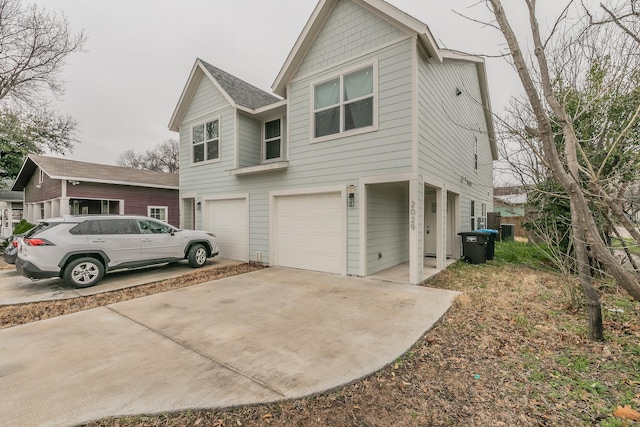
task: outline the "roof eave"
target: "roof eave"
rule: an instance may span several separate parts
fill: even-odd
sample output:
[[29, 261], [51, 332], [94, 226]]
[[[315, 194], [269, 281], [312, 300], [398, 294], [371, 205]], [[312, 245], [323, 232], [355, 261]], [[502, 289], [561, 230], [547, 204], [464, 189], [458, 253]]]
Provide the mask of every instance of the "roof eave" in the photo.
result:
[[301, 60], [300, 56], [301, 52], [305, 52], [312, 43], [315, 36], [328, 16], [336, 0], [320, 0], [311, 15], [297, 39], [274, 82], [271, 87], [273, 92], [281, 97], [286, 98], [286, 87], [288, 83], [300, 64]]
[[[29, 180], [24, 177], [26, 172], [25, 172], [28, 162], [35, 166], [38, 164], [32, 159], [29, 154], [25, 159], [21, 168], [11, 188], [11, 191], [23, 191], [26, 186]], [[29, 174], [29, 178], [32, 175], [36, 168]], [[26, 180], [27, 181], [23, 183], [21, 182]]]
[[186, 112], [187, 101], [190, 100], [195, 92], [196, 87], [195, 82], [204, 74], [199, 59], [196, 59], [194, 64], [177, 103], [168, 125], [169, 130], [177, 132], [179, 131], [179, 125]]
[[96, 183], [116, 185], [123, 185], [128, 186], [143, 187], [164, 189], [179, 190], [179, 185], [175, 186], [171, 185], [158, 184], [139, 182], [124, 181], [112, 180], [105, 180], [92, 178], [68, 176], [51, 176], [50, 179], [66, 180]]

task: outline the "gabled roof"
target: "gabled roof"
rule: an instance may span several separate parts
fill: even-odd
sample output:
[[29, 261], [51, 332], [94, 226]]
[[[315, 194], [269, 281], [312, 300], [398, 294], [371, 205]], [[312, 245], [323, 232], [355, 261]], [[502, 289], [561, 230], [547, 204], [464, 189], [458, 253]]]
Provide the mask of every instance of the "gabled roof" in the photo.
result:
[[198, 58], [195, 63], [169, 124], [169, 130], [178, 131], [178, 126], [185, 114], [190, 101], [195, 92], [202, 77], [206, 77], [210, 79], [231, 105], [236, 108], [254, 110], [267, 105], [279, 102], [281, 99], [258, 88], [212, 65]]
[[52, 157], [30, 154], [25, 160], [11, 190], [16, 191], [22, 191], [38, 168], [42, 169], [51, 179], [69, 180], [100, 183], [147, 187], [154, 188], [179, 189], [179, 176], [175, 174], [91, 163]]
[[[320, 0], [291, 51], [272, 86], [273, 91], [280, 96], [286, 96], [286, 86], [297, 70], [338, 0]], [[443, 60], [443, 52], [438, 46], [427, 25], [409, 15], [383, 0], [357, 0], [358, 4], [373, 13], [392, 23], [417, 38], [428, 54], [439, 62]]]

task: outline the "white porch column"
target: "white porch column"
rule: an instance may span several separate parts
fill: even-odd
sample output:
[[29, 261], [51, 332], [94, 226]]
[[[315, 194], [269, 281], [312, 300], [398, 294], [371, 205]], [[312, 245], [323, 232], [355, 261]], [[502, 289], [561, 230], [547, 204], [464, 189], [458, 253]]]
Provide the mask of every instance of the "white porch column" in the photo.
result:
[[69, 198], [67, 197], [63, 197], [59, 199], [58, 200], [59, 210], [58, 215], [62, 216], [70, 214]]
[[51, 210], [50, 217], [59, 217], [60, 215], [60, 203], [59, 199], [55, 199], [51, 201]]
[[417, 284], [423, 281], [424, 251], [424, 184], [422, 175], [419, 175], [415, 178], [410, 180], [409, 185], [409, 233], [410, 247], [409, 262], [410, 276], [409, 280], [411, 284]]
[[441, 188], [436, 188], [436, 194], [437, 208], [436, 212], [437, 220], [437, 228], [436, 232], [437, 234], [436, 259], [436, 268], [440, 270], [444, 269], [446, 265], [447, 222], [447, 193], [445, 189]]
[[52, 217], [52, 202], [50, 201], [46, 201], [48, 202], [44, 202], [44, 218], [48, 218]]

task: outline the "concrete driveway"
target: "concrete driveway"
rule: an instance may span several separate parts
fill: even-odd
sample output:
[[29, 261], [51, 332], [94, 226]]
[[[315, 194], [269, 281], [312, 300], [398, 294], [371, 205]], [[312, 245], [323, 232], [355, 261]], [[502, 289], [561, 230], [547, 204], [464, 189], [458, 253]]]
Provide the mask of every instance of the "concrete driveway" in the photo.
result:
[[[86, 288], [78, 288], [68, 285], [61, 278], [44, 279], [34, 281], [19, 274], [14, 267], [8, 267], [0, 271], [0, 305], [5, 305], [74, 298], [112, 291], [145, 284], [182, 275], [195, 270], [185, 261], [169, 265], [165, 264], [143, 268], [115, 271], [107, 274], [97, 285]], [[216, 258], [208, 260], [206, 265], [201, 268], [214, 268], [226, 265], [240, 264], [240, 262]]]
[[74, 425], [107, 416], [232, 406], [296, 398], [340, 386], [375, 372], [401, 355], [448, 310], [457, 293], [423, 287], [282, 268], [271, 268], [21, 326], [0, 330], [0, 426], [57, 426]]

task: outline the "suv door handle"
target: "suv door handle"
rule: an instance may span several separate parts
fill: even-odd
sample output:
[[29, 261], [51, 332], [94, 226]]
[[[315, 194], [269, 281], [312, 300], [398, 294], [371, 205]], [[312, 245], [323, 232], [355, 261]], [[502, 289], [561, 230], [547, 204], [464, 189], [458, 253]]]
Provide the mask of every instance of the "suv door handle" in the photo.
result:
[[94, 243], [104, 243], [107, 241], [104, 239], [95, 239], [91, 241]]
[[145, 238], [141, 239], [141, 242], [152, 242], [153, 240], [149, 238]]

